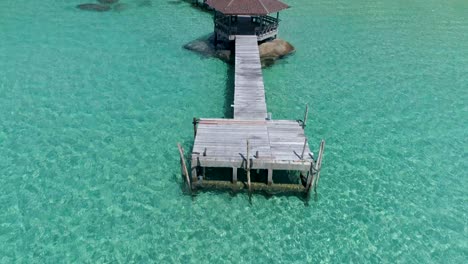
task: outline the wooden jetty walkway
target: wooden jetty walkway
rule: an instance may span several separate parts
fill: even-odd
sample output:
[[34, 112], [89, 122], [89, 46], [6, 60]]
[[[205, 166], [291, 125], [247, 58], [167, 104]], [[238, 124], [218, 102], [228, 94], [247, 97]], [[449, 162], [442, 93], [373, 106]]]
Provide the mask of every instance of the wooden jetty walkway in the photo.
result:
[[236, 36], [235, 45], [235, 78], [234, 109], [234, 119], [266, 120], [267, 116], [267, 109], [265, 99], [264, 85], [258, 46], [257, 42], [257, 38], [254, 34], [253, 36]]
[[[308, 109], [303, 120], [268, 120], [263, 79], [258, 46], [256, 35], [238, 35], [235, 39], [235, 90], [233, 106], [234, 110], [234, 119], [220, 119], [208, 118], [194, 119], [194, 131], [195, 139], [191, 157], [191, 178], [185, 164], [183, 149], [179, 145], [182, 173], [191, 189], [198, 187], [215, 186], [223, 187], [228, 186], [244, 186], [237, 181], [239, 168], [247, 173], [247, 181], [245, 185], [249, 189], [268, 189], [268, 186], [276, 190], [280, 189], [307, 192], [317, 186], [325, 142], [322, 141], [317, 159], [315, 161], [309, 146], [304, 130]], [[303, 184], [273, 184], [273, 177], [276, 170], [299, 171]], [[205, 176], [206, 168], [230, 168], [232, 172], [231, 181], [225, 182], [210, 180]], [[263, 183], [252, 183], [250, 177], [250, 170], [267, 170], [267, 180]]]

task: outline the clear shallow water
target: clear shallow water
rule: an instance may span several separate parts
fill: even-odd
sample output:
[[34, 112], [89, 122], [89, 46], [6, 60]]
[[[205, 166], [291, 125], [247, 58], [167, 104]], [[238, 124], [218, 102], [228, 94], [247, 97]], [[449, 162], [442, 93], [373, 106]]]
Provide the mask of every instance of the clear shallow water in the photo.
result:
[[318, 198], [307, 206], [297, 197], [255, 195], [251, 205], [244, 194], [233, 196], [227, 193], [201, 193], [193, 199], [183, 193], [179, 172], [176, 142], [182, 142], [188, 150], [192, 140], [191, 117], [222, 117], [224, 112], [228, 66], [218, 60], [203, 58], [181, 48], [185, 43], [212, 32], [212, 21], [208, 14], [176, 1], [122, 1], [128, 8], [119, 12], [95, 13], [76, 10], [74, 6], [82, 2], [73, 0], [16, 1], [2, 0], [0, 6], [0, 262], [6, 262], [158, 262], [342, 262], [465, 263], [468, 258], [467, 130], [468, 116], [468, 4], [464, 1], [353, 1], [287, 1], [294, 7], [282, 14], [281, 37], [296, 45], [297, 53], [264, 71], [268, 106], [274, 118], [302, 118], [304, 104], [310, 103], [313, 109], [307, 130], [311, 143], [326, 138], [327, 146]]

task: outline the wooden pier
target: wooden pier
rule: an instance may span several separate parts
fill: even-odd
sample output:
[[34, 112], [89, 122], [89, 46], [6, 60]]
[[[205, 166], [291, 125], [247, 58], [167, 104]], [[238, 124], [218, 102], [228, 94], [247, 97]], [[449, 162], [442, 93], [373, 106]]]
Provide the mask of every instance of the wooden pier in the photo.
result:
[[[198, 187], [217, 186], [221, 188], [228, 186], [238, 186], [238, 170], [243, 168], [247, 173], [247, 188], [265, 190], [268, 186], [277, 191], [283, 189], [287, 191], [302, 191], [307, 192], [317, 185], [325, 141], [322, 141], [318, 157], [314, 159], [304, 132], [305, 123], [307, 118], [307, 110], [304, 120], [268, 120], [263, 79], [258, 47], [257, 38], [253, 36], [236, 36], [235, 42], [235, 90], [233, 106], [234, 110], [234, 119], [218, 119], [208, 118], [194, 119], [194, 131], [195, 139], [191, 157], [191, 177], [189, 177], [187, 168], [182, 167], [183, 174], [189, 186], [193, 189]], [[273, 179], [274, 171], [278, 170], [296, 171], [301, 175], [302, 183], [290, 184], [274, 184]], [[231, 169], [230, 182], [225, 182], [206, 180], [205, 168], [227, 168]], [[267, 180], [263, 183], [252, 183], [250, 177], [250, 170], [267, 170]], [[181, 164], [185, 163], [182, 149], [181, 151]]]

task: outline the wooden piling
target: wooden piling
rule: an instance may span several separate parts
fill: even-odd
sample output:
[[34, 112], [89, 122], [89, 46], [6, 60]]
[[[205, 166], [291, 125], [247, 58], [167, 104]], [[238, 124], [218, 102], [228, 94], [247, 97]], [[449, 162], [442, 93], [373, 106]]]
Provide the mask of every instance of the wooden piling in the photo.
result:
[[237, 184], [237, 170], [239, 170], [235, 167], [233, 167], [232, 170], [232, 182], [233, 184]]
[[307, 103], [306, 106], [304, 117], [302, 124], [303, 129], [305, 129], [308, 117], [308, 114], [309, 108]]
[[250, 170], [250, 152], [249, 148], [250, 148], [249, 144], [249, 140], [247, 140], [247, 153], [246, 160], [247, 158], [246, 162], [247, 176], [249, 192], [251, 191], [251, 187]]
[[323, 140], [322, 139], [319, 152], [317, 160], [315, 169], [317, 174], [315, 178], [314, 190], [316, 193], [316, 191], [318, 184], [320, 176], [320, 173], [322, 161], [325, 144], [325, 141]]
[[313, 160], [311, 163], [310, 170], [309, 168], [307, 179], [305, 189], [306, 187], [307, 192], [309, 192], [311, 188], [313, 183], [314, 183], [315, 174], [315, 168]]
[[307, 138], [305, 138], [303, 147], [301, 155], [301, 160], [305, 159], [304, 158], [304, 154], [306, 149], [307, 143]]
[[198, 121], [197, 118], [194, 117], [193, 120], [192, 124], [193, 123], [194, 134], [194, 138], [196, 138], [197, 132], [197, 125]]
[[187, 167], [185, 161], [184, 155], [184, 151], [181, 145], [178, 142], [178, 146], [180, 157], [180, 161], [182, 174], [185, 176], [185, 179], [188, 189], [191, 190], [191, 183], [190, 181], [188, 172]]
[[194, 183], [198, 182], [198, 178], [197, 165], [192, 163], [192, 183]]
[[271, 186], [273, 182], [272, 178], [273, 174], [273, 169], [268, 169], [267, 185], [270, 186]]

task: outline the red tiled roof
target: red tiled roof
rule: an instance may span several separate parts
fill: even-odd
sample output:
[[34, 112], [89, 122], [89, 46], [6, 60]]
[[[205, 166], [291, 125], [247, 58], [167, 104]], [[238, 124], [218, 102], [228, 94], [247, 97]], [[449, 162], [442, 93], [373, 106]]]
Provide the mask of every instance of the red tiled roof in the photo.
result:
[[226, 15], [265, 15], [276, 12], [280, 11], [289, 7], [289, 6], [277, 0], [207, 0], [206, 4], [218, 11]]

